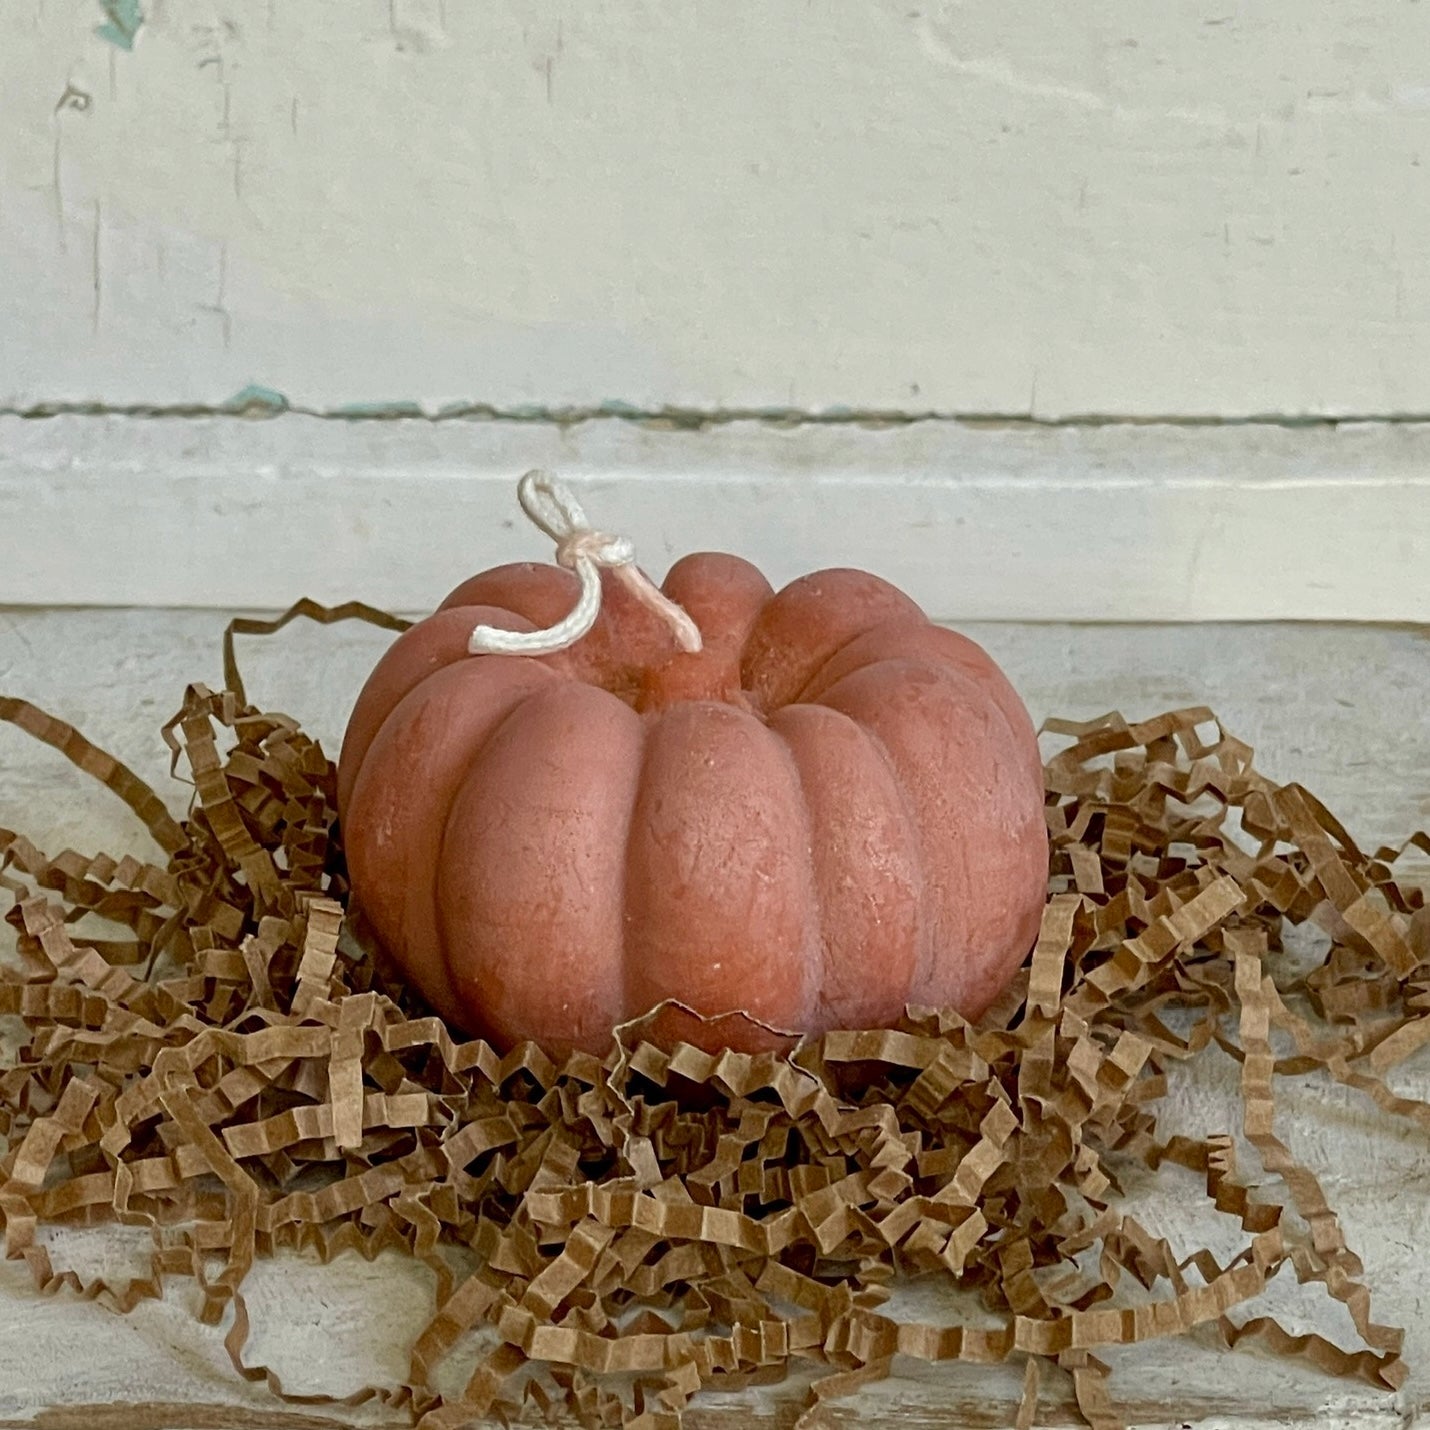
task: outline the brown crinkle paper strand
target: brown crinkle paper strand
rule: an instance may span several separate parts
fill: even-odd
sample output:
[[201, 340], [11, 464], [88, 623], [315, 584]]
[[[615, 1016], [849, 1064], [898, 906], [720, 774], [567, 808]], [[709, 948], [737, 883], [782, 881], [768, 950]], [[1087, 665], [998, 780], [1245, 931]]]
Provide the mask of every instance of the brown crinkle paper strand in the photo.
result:
[[[47, 854], [0, 829], [0, 880], [12, 893], [21, 967], [0, 970], [0, 1012], [23, 1026], [20, 1050], [0, 1071], [0, 1208], [7, 1257], [26, 1260], [36, 1283], [129, 1309], [175, 1275], [196, 1278], [206, 1324], [232, 1319], [225, 1343], [238, 1373], [291, 1400], [273, 1372], [245, 1362], [244, 1278], [256, 1259], [283, 1246], [336, 1254], [404, 1247], [435, 1274], [438, 1304], [412, 1346], [407, 1383], [348, 1396], [405, 1406], [424, 1430], [567, 1412], [589, 1426], [674, 1427], [697, 1392], [778, 1381], [801, 1361], [818, 1367], [805, 1413], [891, 1373], [894, 1358], [1027, 1363], [1018, 1425], [1031, 1425], [1049, 1362], [1068, 1375], [1088, 1424], [1118, 1424], [1099, 1350], [1211, 1326], [1230, 1347], [1244, 1341], [1391, 1389], [1404, 1379], [1400, 1331], [1375, 1323], [1361, 1269], [1318, 1182], [1275, 1131], [1275, 1078], [1323, 1070], [1391, 1112], [1430, 1127], [1430, 1105], [1392, 1093], [1385, 1075], [1430, 1038], [1430, 909], [1394, 865], [1411, 846], [1365, 854], [1309, 792], [1257, 774], [1250, 751], [1201, 708], [1130, 724], [1118, 716], [1045, 726], [1064, 745], [1045, 766], [1051, 878], [1041, 937], [1012, 991], [978, 1027], [947, 1010], [912, 1008], [895, 1030], [841, 1032], [758, 1057], [652, 1047], [631, 1024], [608, 1056], [555, 1061], [530, 1044], [507, 1053], [455, 1036], [344, 930], [344, 871], [329, 757], [292, 719], [247, 704], [232, 652], [234, 633], [268, 634], [295, 617], [405, 624], [368, 607], [300, 603], [279, 620], [236, 622], [225, 639], [226, 692], [192, 686], [162, 734], [195, 787], [189, 817], [177, 823], [146, 784], [67, 725], [18, 700], [0, 700], [0, 716], [56, 748], [136, 810], [168, 859]], [[1240, 1222], [1245, 1245], [1223, 1265], [1203, 1250], [1181, 1260], [1123, 1206], [1118, 1171], [1167, 1162], [1194, 1170], [1217, 1209]], [[1241, 1125], [1204, 1140], [1158, 1136], [1168, 1067], [1215, 1044], [1240, 1061]], [[107, 1218], [152, 1228], [151, 1275], [116, 1286], [54, 1267], [37, 1227]], [[1355, 1352], [1233, 1312], [1285, 1269], [1345, 1304], [1362, 1344]], [[978, 1326], [910, 1323], [883, 1312], [896, 1276], [936, 1272], [982, 1294]], [[478, 1327], [487, 1346], [458, 1398], [438, 1395], [433, 1372]], [[1309, 972], [1283, 948], [1285, 926], [1310, 922], [1330, 934], [1330, 950]], [[72, 930], [92, 913], [126, 936], [102, 941]]]

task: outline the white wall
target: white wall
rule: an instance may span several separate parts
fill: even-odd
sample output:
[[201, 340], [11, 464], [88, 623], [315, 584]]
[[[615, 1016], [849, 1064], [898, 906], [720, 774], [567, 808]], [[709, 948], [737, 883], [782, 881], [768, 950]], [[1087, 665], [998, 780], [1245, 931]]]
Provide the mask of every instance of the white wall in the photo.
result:
[[[543, 418], [681, 408], [690, 420], [777, 413], [811, 444], [754, 472], [788, 528], [802, 499], [780, 477], [824, 452], [808, 423], [853, 415], [928, 419], [953, 433], [940, 450], [979, 469], [1022, 470], [1018, 420], [1068, 425], [1055, 450], [1069, 487], [1046, 511], [1049, 536], [1094, 543], [1131, 508], [1095, 493], [1106, 441], [1082, 417], [1262, 422], [1199, 452], [1205, 427], [1173, 428], [1153, 465], [1264, 477], [1266, 419], [1430, 417], [1430, 5], [1098, 1], [1025, 9], [996, 0], [808, 4], [805, 0], [491, 0], [105, 0], [19, 0], [0, 16], [0, 410], [283, 407], [314, 412], [476, 410], [516, 424], [512, 477], [557, 431]], [[1362, 442], [1349, 462], [1306, 439], [1270, 442], [1279, 474], [1315, 468], [1323, 501], [1262, 508], [1281, 536], [1292, 591], [1325, 584], [1326, 513], [1360, 534], [1332, 552], [1334, 598], [1306, 598], [1291, 614], [1424, 618], [1430, 611], [1430, 519], [1418, 467], [1387, 424], [1384, 455]], [[1216, 565], [1224, 548], [1156, 503], [1131, 544], [1201, 570], [1199, 590], [1235, 591], [1247, 565]], [[66, 543], [47, 527], [5, 577], [2, 599], [46, 601], [63, 582]], [[27, 491], [72, 450], [66, 429], [11, 444], [7, 479]], [[910, 510], [890, 466], [886, 499], [864, 512], [890, 549], [907, 538]], [[1098, 614], [1139, 615], [1139, 589], [1111, 575], [1088, 606]], [[1267, 612], [1254, 590], [1246, 599], [1164, 600], [1181, 615]], [[128, 497], [123, 483], [91, 493], [86, 518], [104, 528]], [[311, 437], [285, 417], [273, 439], [301, 464]], [[1027, 614], [1026, 585], [990, 602], [993, 615]], [[180, 442], [157, 477], [193, 486]], [[960, 417], [1004, 419], [972, 442], [956, 435]], [[97, 463], [118, 429], [102, 428], [79, 445]], [[110, 464], [121, 468], [149, 441], [129, 433]], [[247, 539], [283, 540], [278, 510]], [[857, 426], [839, 426], [851, 454], [865, 451]], [[334, 501], [363, 500], [334, 473]]]
[[803, 0], [491, 0], [148, 1], [130, 52], [93, 33], [103, 17], [97, 0], [20, 0], [6, 7], [0, 59], [4, 104], [0, 401], [218, 402], [254, 382], [316, 407], [362, 402], [829, 408], [1017, 414], [1430, 413], [1430, 8], [1376, 0], [1310, 7], [1293, 0], [1111, 0], [1021, 9], [1000, 0], [807, 3]]

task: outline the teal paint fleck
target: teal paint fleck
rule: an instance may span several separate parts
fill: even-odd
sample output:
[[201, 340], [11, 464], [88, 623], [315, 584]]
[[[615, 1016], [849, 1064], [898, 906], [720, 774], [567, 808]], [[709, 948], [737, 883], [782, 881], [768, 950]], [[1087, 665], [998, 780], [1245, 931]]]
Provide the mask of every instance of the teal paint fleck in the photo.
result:
[[599, 410], [602, 414], [616, 417], [633, 418], [641, 415], [640, 409], [628, 403], [613, 399], [606, 399], [599, 404]]
[[290, 404], [286, 396], [280, 392], [260, 385], [250, 384], [236, 393], [220, 406], [222, 411], [229, 412], [258, 412], [275, 415], [288, 411]]
[[365, 419], [407, 417], [421, 417], [425, 415], [420, 403], [408, 400], [364, 402], [346, 404], [332, 410], [332, 415], [352, 419]]
[[519, 422], [554, 420], [552, 416], [553, 409], [537, 404], [522, 404], [499, 408], [487, 403], [480, 403], [465, 399], [445, 404], [437, 409], [434, 415], [436, 420], [471, 418], [492, 418], [496, 417]]
[[144, 16], [140, 9], [138, 0], [99, 0], [100, 7], [106, 17], [106, 23], [95, 28], [94, 34], [121, 49], [131, 52], [138, 32], [144, 22]]

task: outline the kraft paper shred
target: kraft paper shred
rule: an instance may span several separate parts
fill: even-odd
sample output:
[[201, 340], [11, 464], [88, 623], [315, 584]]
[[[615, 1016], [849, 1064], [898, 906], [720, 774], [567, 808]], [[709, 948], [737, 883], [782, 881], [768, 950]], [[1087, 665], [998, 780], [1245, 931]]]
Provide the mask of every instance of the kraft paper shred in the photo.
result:
[[[330, 609], [303, 601], [276, 622], [236, 621], [225, 638], [225, 692], [191, 686], [162, 734], [195, 790], [189, 817], [176, 822], [153, 790], [69, 726], [22, 701], [0, 697], [0, 717], [59, 750], [138, 813], [168, 859], [41, 853], [20, 834], [0, 829], [0, 882], [13, 894], [20, 966], [0, 968], [0, 1012], [24, 1029], [18, 1054], [0, 1069], [0, 1216], [8, 1258], [25, 1260], [40, 1291], [63, 1289], [126, 1311], [180, 1275], [197, 1280], [206, 1324], [232, 1319], [225, 1343], [237, 1373], [290, 1398], [273, 1371], [246, 1361], [245, 1274], [276, 1247], [334, 1255], [401, 1247], [433, 1271], [438, 1295], [401, 1387], [362, 1388], [340, 1403], [389, 1402], [428, 1430], [566, 1412], [587, 1426], [673, 1427], [700, 1391], [773, 1383], [801, 1364], [818, 1368], [800, 1424], [815, 1424], [822, 1405], [897, 1372], [896, 1358], [1023, 1365], [1019, 1426], [1032, 1425], [1048, 1377], [1067, 1377], [1087, 1424], [1119, 1424], [1102, 1350], [1211, 1327], [1229, 1349], [1244, 1342], [1391, 1390], [1405, 1379], [1400, 1330], [1375, 1323], [1360, 1263], [1276, 1106], [1276, 1079], [1319, 1070], [1428, 1131], [1430, 1105], [1392, 1093], [1385, 1076], [1430, 1038], [1430, 909], [1396, 862], [1430, 837], [1367, 854], [1306, 789], [1269, 782], [1207, 709], [1046, 725], [1064, 745], [1045, 766], [1052, 859], [1042, 934], [1011, 994], [976, 1028], [949, 1010], [911, 1008], [894, 1030], [835, 1032], [778, 1054], [713, 1056], [684, 1044], [663, 1052], [630, 1024], [604, 1059], [579, 1054], [558, 1065], [531, 1044], [505, 1054], [452, 1034], [348, 928], [332, 763], [293, 719], [248, 704], [233, 656], [233, 635], [271, 633], [293, 618], [405, 623], [356, 603]], [[1221, 1263], [1205, 1250], [1180, 1258], [1139, 1224], [1119, 1172], [1167, 1161], [1197, 1172], [1210, 1202], [1243, 1228], [1242, 1249]], [[1218, 1046], [1240, 1062], [1241, 1122], [1203, 1140], [1160, 1135], [1158, 1108], [1168, 1068]], [[106, 1218], [152, 1228], [150, 1274], [115, 1285], [54, 1266], [37, 1228]], [[1362, 1344], [1352, 1352], [1259, 1315], [1235, 1316], [1283, 1269], [1344, 1304]], [[930, 1272], [980, 1292], [994, 1324], [925, 1325], [885, 1314], [897, 1278]], [[433, 1388], [442, 1360], [478, 1326], [491, 1343], [457, 1399]], [[1286, 927], [1308, 922], [1331, 938], [1318, 967], [1293, 966], [1282, 944]], [[71, 932], [86, 913], [124, 932], [106, 941]]]

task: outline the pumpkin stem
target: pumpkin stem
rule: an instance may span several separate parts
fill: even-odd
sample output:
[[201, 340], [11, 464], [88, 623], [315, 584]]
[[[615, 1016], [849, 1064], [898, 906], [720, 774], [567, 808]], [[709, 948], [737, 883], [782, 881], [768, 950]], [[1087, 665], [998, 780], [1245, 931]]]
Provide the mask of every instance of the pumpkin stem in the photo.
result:
[[531, 470], [522, 476], [517, 493], [526, 516], [556, 543], [556, 562], [577, 574], [582, 587], [577, 603], [564, 619], [548, 629], [531, 632], [513, 632], [479, 624], [467, 642], [469, 653], [547, 655], [566, 649], [588, 633], [598, 618], [602, 596], [600, 569], [610, 569], [641, 603], [666, 622], [682, 650], [693, 653], [702, 650], [702, 638], [696, 623], [682, 607], [668, 598], [635, 564], [635, 551], [630, 539], [594, 530], [571, 489], [542, 470]]

